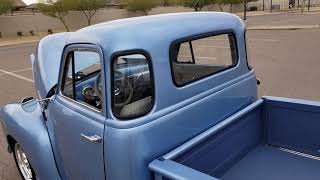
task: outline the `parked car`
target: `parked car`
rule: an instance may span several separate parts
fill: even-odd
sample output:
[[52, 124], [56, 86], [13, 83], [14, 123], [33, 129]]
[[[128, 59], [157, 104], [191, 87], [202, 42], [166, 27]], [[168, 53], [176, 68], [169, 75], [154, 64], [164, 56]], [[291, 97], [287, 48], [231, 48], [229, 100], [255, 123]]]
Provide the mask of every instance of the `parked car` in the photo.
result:
[[59, 180], [57, 179], [79, 180], [106, 179], [110, 180], [189, 179], [231, 180], [296, 179], [312, 180], [320, 178], [320, 102], [315, 102], [274, 97], [257, 98], [257, 82], [254, 70], [248, 64], [246, 53], [245, 26], [239, 17], [226, 13], [203, 12], [159, 15], [118, 20], [87, 27], [76, 32], [55, 34], [46, 37], [40, 41], [32, 58], [32, 64], [37, 98], [24, 98], [21, 103], [7, 105], [0, 110], [1, 121], [8, 144], [8, 151], [12, 152], [20, 173], [24, 179]]

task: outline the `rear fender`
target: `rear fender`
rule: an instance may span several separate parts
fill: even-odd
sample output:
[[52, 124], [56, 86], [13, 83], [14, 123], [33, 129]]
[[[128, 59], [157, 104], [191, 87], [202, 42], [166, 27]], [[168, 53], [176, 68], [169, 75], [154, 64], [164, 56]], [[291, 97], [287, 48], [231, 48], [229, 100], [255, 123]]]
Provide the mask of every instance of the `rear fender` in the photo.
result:
[[4, 132], [7, 138], [8, 139], [13, 138], [17, 142], [21, 144], [23, 149], [27, 155], [30, 162], [36, 174], [39, 179], [53, 180], [57, 180], [61, 179], [57, 169], [56, 164], [49, 137], [43, 116], [40, 107], [38, 103], [33, 103], [29, 108], [33, 111], [27, 111], [22, 108], [21, 104], [10, 104], [0, 109], [0, 115], [1, 123], [3, 126]]

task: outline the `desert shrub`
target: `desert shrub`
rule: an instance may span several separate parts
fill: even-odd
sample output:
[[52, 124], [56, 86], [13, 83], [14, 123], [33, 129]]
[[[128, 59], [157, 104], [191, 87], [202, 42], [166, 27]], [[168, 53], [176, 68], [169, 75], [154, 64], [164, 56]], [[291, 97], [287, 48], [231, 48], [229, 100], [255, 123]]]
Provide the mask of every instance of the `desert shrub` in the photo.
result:
[[17, 36], [23, 36], [23, 34], [20, 30], [18, 33], [17, 31]]
[[257, 6], [253, 6], [249, 8], [249, 11], [257, 11], [258, 10]]
[[35, 34], [33, 30], [30, 30], [29, 32], [31, 36], [35, 35]]
[[48, 34], [53, 34], [53, 30], [52, 29], [48, 29]]

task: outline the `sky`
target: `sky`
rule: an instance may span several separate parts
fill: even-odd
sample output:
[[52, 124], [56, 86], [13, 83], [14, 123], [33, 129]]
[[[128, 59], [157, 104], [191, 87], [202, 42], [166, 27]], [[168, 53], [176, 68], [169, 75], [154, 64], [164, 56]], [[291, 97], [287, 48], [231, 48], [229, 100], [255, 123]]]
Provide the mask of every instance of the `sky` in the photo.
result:
[[35, 3], [39, 0], [22, 0], [28, 5], [34, 3]]

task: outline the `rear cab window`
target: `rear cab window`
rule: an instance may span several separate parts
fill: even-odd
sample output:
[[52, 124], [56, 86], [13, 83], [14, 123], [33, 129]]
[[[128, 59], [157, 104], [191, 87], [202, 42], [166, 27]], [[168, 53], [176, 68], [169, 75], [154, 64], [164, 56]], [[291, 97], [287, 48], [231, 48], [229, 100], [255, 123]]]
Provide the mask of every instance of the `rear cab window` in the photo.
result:
[[174, 83], [178, 86], [183, 86], [190, 83], [208, 76], [218, 73], [236, 66], [238, 62], [237, 50], [235, 36], [231, 33], [226, 33], [202, 38], [192, 39], [172, 44], [170, 51], [170, 58]]

